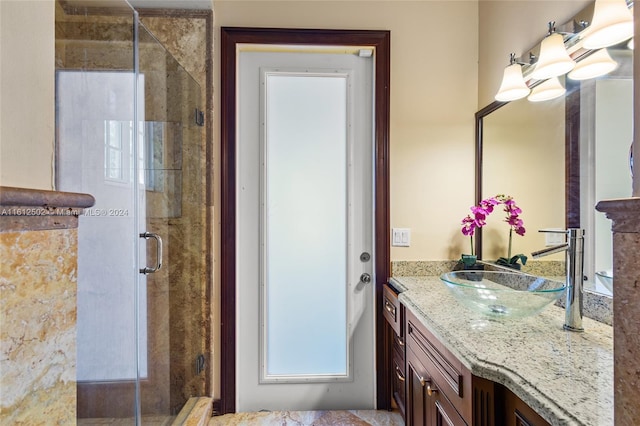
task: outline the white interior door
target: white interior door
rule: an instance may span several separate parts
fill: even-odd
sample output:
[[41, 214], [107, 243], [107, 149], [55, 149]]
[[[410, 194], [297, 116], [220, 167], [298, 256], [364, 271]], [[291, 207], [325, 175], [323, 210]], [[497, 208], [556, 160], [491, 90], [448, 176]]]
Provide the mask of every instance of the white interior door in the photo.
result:
[[237, 411], [280, 410], [355, 409], [375, 408], [375, 395], [373, 201], [373, 59], [352, 52], [331, 53], [279, 46], [275, 52], [248, 46], [239, 51], [238, 74], [237, 207], [238, 217], [236, 232], [237, 320]]

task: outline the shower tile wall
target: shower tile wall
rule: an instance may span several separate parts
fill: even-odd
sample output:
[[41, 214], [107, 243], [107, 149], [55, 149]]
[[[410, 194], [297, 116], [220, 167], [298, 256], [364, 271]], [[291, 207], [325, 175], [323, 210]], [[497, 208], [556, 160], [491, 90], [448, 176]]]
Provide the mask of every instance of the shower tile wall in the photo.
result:
[[[7, 230], [6, 224], [16, 218], [2, 214], [0, 218], [0, 255], [2, 266], [0, 273], [0, 316], [2, 323], [0, 331], [0, 424], [74, 424], [76, 417], [76, 288], [77, 266], [77, 229]], [[29, 218], [46, 222], [49, 218]]]

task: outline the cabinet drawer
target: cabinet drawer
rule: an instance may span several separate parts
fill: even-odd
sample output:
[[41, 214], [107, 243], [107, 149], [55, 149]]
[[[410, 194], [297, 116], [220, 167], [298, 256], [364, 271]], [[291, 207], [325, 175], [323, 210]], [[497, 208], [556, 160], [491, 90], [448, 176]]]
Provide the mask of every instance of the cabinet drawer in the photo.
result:
[[407, 347], [415, 352], [421, 359], [428, 375], [439, 385], [437, 394], [443, 394], [463, 417], [470, 420], [472, 415], [472, 404], [471, 385], [472, 377], [469, 371], [447, 350], [434, 337], [417, 319], [411, 312], [406, 311], [407, 320], [406, 341]]
[[405, 345], [404, 338], [397, 334], [393, 334], [393, 342], [394, 354], [396, 354], [401, 357], [404, 362]]
[[404, 354], [394, 353], [392, 365], [393, 370], [393, 396], [395, 400], [397, 405], [401, 412], [404, 417], [405, 413], [405, 371]]
[[392, 327], [396, 335], [403, 337], [402, 325], [401, 327], [402, 322], [400, 305], [397, 294], [391, 287], [386, 284], [383, 287], [383, 316]]

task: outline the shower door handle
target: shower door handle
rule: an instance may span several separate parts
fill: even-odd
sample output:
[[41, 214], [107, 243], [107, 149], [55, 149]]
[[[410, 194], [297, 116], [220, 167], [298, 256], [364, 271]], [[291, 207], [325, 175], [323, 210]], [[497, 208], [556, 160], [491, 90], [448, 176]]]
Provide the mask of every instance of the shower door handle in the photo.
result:
[[163, 248], [162, 241], [161, 237], [157, 234], [149, 232], [145, 232], [138, 235], [146, 240], [150, 238], [156, 239], [156, 267], [148, 267], [148, 266], [144, 268], [139, 270], [140, 273], [145, 274], [153, 273], [157, 271], [161, 268], [162, 264], [162, 258]]

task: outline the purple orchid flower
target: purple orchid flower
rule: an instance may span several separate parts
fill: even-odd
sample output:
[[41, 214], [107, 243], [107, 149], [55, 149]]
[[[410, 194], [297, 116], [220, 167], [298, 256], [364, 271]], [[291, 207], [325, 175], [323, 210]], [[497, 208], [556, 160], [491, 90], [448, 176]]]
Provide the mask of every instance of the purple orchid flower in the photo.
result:
[[462, 221], [462, 234], [471, 238], [471, 255], [474, 255], [473, 237], [477, 228], [481, 228], [486, 225], [486, 217], [493, 212], [495, 206], [502, 204], [504, 207], [504, 212], [508, 214], [504, 220], [509, 226], [509, 236], [508, 259], [511, 259], [512, 236], [513, 232], [524, 237], [526, 231], [523, 220], [519, 217], [522, 212], [522, 210], [511, 196], [499, 194], [494, 197], [490, 197], [481, 201], [478, 205], [475, 205], [470, 208], [472, 214], [466, 216]]

